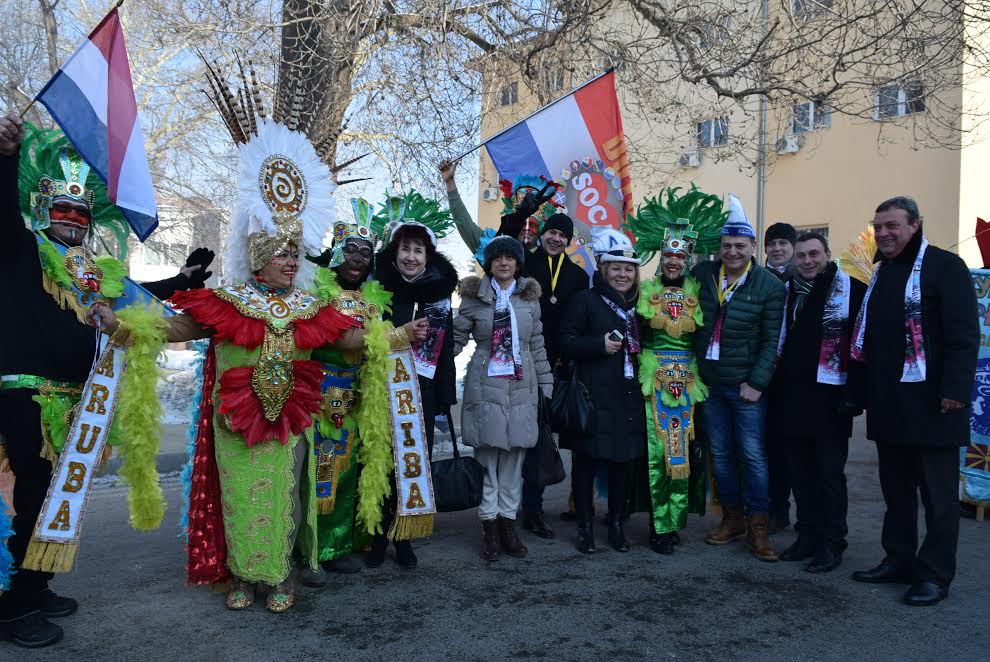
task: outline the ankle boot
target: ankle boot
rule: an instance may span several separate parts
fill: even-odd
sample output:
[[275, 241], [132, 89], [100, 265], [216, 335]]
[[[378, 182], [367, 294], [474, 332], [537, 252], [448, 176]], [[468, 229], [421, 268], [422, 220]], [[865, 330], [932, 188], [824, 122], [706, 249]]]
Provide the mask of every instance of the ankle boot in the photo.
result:
[[716, 545], [723, 545], [746, 535], [746, 525], [743, 508], [739, 506], [734, 506], [722, 505], [722, 519], [720, 524], [706, 534], [705, 539], [705, 543]]
[[610, 514], [608, 526], [608, 539], [609, 543], [617, 552], [629, 552], [629, 546], [624, 535], [624, 531], [622, 519], [619, 514]]
[[778, 561], [778, 556], [768, 535], [768, 515], [765, 513], [755, 513], [747, 519], [746, 542], [746, 546], [754, 555], [758, 559], [762, 561]]
[[373, 539], [370, 550], [365, 561], [365, 565], [370, 568], [377, 568], [383, 564], [388, 544], [388, 540], [384, 534], [376, 534]]
[[496, 526], [496, 520], [482, 520], [483, 530], [483, 545], [481, 554], [484, 560], [491, 562], [499, 560], [500, 554], [497, 541]]
[[397, 561], [399, 565], [406, 569], [415, 569], [418, 564], [418, 560], [414, 552], [410, 540], [404, 540], [393, 542], [395, 548]]
[[499, 535], [501, 544], [505, 552], [514, 557], [521, 558], [527, 556], [528, 550], [518, 537], [518, 533], [515, 524], [515, 520], [499, 516], [497, 520], [499, 527]]
[[593, 531], [593, 515], [579, 522], [577, 529], [577, 548], [579, 552], [586, 554], [594, 553], [596, 550]]

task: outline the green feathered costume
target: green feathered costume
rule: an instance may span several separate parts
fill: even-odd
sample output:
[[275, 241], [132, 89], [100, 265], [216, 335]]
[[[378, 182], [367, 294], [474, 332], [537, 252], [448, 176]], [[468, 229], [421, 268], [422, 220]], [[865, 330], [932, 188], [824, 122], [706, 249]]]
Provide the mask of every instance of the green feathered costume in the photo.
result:
[[[727, 215], [718, 196], [704, 194], [693, 185], [689, 191], [679, 196], [680, 189], [670, 188], [656, 197], [645, 200], [627, 220], [627, 227], [636, 237], [636, 251], [647, 261], [660, 254], [660, 265], [654, 278], [642, 284], [637, 313], [644, 320], [639, 370], [647, 422], [647, 445], [646, 466], [638, 470], [631, 511], [650, 511], [654, 534], [672, 534], [685, 527], [688, 513], [704, 514], [706, 505], [706, 462], [703, 445], [697, 438], [696, 404], [707, 398], [708, 388], [701, 382], [693, 350], [692, 335], [704, 322], [699, 304], [700, 282], [686, 274], [692, 254], [708, 255], [718, 251], [720, 230]], [[681, 256], [685, 261], [685, 274], [677, 280], [667, 282], [661, 271], [665, 256]]]

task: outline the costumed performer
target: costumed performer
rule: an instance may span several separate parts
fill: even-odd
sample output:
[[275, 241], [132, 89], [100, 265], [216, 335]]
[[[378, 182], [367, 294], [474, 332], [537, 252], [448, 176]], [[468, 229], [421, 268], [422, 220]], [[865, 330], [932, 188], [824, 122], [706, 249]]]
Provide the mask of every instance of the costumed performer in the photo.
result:
[[[432, 457], [435, 417], [441, 413], [449, 414], [451, 406], [456, 403], [456, 379], [453, 348], [453, 323], [451, 296], [459, 281], [456, 269], [438, 249], [438, 240], [453, 230], [450, 212], [440, 210], [439, 205], [411, 190], [406, 195], [389, 197], [377, 215], [376, 222], [383, 230], [383, 247], [376, 257], [375, 278], [392, 296], [391, 309], [385, 311], [384, 318], [397, 327], [421, 318], [428, 321], [427, 338], [413, 342], [411, 346], [422, 403], [424, 430], [428, 453]], [[361, 500], [381, 501], [384, 507], [382, 522], [385, 531], [392, 530], [396, 501], [395, 488], [390, 497], [369, 491], [373, 474], [369, 473], [367, 481], [360, 490]], [[418, 562], [410, 542], [402, 536], [392, 536], [398, 561], [404, 568], [415, 568]], [[377, 567], [383, 563], [389, 538], [382, 532], [376, 532], [366, 562], [369, 567]]]
[[[266, 118], [257, 94], [246, 81], [235, 91], [211, 68], [212, 95], [239, 152], [238, 198], [232, 217], [224, 264], [231, 286], [176, 294], [170, 301], [185, 313], [169, 319], [168, 340], [177, 342], [209, 337], [193, 466], [188, 529], [188, 580], [193, 583], [217, 583], [231, 578], [225, 604], [231, 609], [244, 609], [254, 603], [256, 583], [268, 586], [267, 609], [278, 614], [295, 603], [291, 574], [294, 549], [311, 569], [317, 569], [315, 467], [313, 460], [313, 424], [320, 407], [321, 363], [310, 359], [313, 349], [331, 344], [338, 350], [360, 349], [361, 343], [353, 330], [358, 325], [311, 292], [317, 266], [300, 258], [304, 254], [317, 254], [335, 215], [331, 172], [303, 131], [288, 129], [299, 124], [292, 110]], [[112, 329], [116, 321], [104, 313], [102, 323]], [[251, 99], [250, 109], [238, 104]]]
[[642, 352], [639, 358], [639, 375], [646, 404], [647, 451], [645, 460], [637, 463], [636, 483], [642, 487], [631, 492], [630, 512], [648, 512], [650, 516], [650, 547], [656, 553], [671, 554], [680, 540], [678, 532], [686, 526], [688, 513], [705, 514], [706, 496], [706, 461], [703, 442], [697, 436], [696, 405], [707, 397], [707, 389], [700, 378], [692, 344], [694, 332], [704, 324], [699, 302], [700, 283], [687, 272], [692, 255], [702, 256], [716, 253], [719, 249], [720, 231], [727, 215], [718, 196], [705, 194], [692, 185], [691, 190], [678, 195], [680, 188], [668, 188], [655, 198], [647, 198], [628, 219], [628, 227], [636, 238], [636, 248], [647, 262], [659, 253], [659, 264], [654, 278], [643, 283], [637, 311], [642, 320]]
[[[408, 322], [395, 334], [390, 323], [381, 321], [393, 297], [376, 281], [370, 280], [380, 228], [374, 224], [373, 208], [366, 200], [356, 198], [351, 200], [355, 219], [338, 220], [333, 227], [331, 248], [310, 260], [319, 266], [314, 291], [341, 313], [360, 323], [365, 333], [363, 349], [352, 351], [339, 351], [331, 346], [316, 349], [312, 357], [322, 363], [324, 375], [321, 387], [321, 408], [314, 433], [315, 445], [318, 546], [318, 558], [323, 568], [345, 573], [358, 572], [365, 562], [351, 552], [366, 546], [371, 536], [356, 526], [359, 459], [363, 433], [358, 424], [358, 404], [362, 402], [359, 372], [366, 355], [374, 355], [369, 370], [377, 370], [375, 379], [384, 383], [386, 350], [408, 345], [411, 339], [425, 340], [429, 326], [425, 318]], [[326, 583], [325, 572], [314, 573], [304, 568], [301, 573], [303, 584], [321, 586]], [[381, 435], [387, 448], [391, 448], [391, 436]]]
[[[21, 646], [40, 647], [60, 641], [63, 630], [46, 619], [71, 615], [78, 607], [76, 600], [57, 595], [47, 587], [55, 572], [68, 572], [72, 567], [78, 545], [33, 540], [36, 523], [46, 502], [53, 471], [77, 414], [82, 391], [107, 340], [85, 324], [88, 310], [101, 300], [121, 309], [119, 315], [129, 323], [130, 335], [112, 338], [110, 347], [126, 347], [126, 371], [117, 371], [116, 406], [108, 413], [110, 446], [126, 441], [121, 472], [129, 480], [131, 523], [136, 529], [156, 529], [165, 511], [154, 463], [159, 446], [159, 426], [146, 424], [160, 417], [160, 406], [155, 395], [156, 357], [165, 338], [160, 319], [165, 311], [129, 279], [122, 259], [128, 236], [127, 225], [119, 209], [109, 201], [105, 185], [59, 130], [47, 130], [23, 123], [15, 113], [0, 118], [0, 259], [6, 284], [4, 298], [7, 309], [17, 313], [16, 321], [2, 325], [0, 340], [5, 350], [0, 353], [0, 432], [16, 483], [12, 500], [16, 513], [9, 548], [17, 568], [8, 591], [0, 597], [0, 637]], [[86, 505], [71, 513], [73, 530], [77, 533]], [[106, 459], [105, 434], [98, 442]], [[94, 460], [86, 469], [89, 476], [99, 462]], [[120, 252], [117, 257], [108, 253], [107, 245]], [[102, 244], [105, 252], [97, 256], [97, 247]]]

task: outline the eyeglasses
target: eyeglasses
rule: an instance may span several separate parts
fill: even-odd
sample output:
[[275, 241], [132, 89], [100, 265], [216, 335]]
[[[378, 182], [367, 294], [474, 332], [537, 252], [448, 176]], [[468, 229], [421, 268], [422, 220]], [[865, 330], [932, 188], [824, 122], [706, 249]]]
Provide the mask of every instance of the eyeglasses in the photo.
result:
[[356, 256], [364, 260], [370, 261], [372, 257], [372, 251], [368, 248], [356, 246], [349, 243], [344, 245], [343, 252], [346, 256], [352, 257]]

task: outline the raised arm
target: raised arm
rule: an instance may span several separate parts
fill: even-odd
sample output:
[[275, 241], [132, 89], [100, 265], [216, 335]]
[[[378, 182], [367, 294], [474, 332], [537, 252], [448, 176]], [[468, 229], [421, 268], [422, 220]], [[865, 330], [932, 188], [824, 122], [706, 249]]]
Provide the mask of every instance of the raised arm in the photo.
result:
[[24, 133], [23, 123], [17, 113], [12, 112], [0, 118], [0, 255], [12, 255], [26, 249], [28, 242], [34, 241], [25, 227], [21, 216], [18, 185], [19, 150]]
[[467, 247], [473, 253], [478, 250], [483, 231], [472, 219], [460, 196], [456, 186], [455, 178], [457, 163], [449, 160], [444, 160], [439, 165], [441, 176], [446, 186], [448, 197], [448, 205], [459, 234]]

